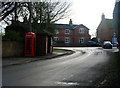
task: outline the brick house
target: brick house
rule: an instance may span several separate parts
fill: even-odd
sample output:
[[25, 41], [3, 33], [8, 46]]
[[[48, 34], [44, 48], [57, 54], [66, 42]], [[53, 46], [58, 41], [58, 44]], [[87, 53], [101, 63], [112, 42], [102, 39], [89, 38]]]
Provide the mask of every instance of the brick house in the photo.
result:
[[56, 24], [57, 28], [56, 31], [56, 35], [54, 35], [54, 46], [86, 46], [86, 43], [90, 40], [89, 29], [85, 26], [83, 24], [77, 25], [72, 24], [72, 20], [70, 18], [69, 24]]
[[[113, 25], [113, 19], [106, 19], [104, 14], [102, 14], [102, 16], [100, 24], [98, 26], [97, 30], [97, 34], [98, 42], [102, 43], [101, 44], [105, 41], [110, 41], [112, 44], [115, 40], [115, 31]], [[113, 40], [113, 38], [114, 38], [114, 39]]]

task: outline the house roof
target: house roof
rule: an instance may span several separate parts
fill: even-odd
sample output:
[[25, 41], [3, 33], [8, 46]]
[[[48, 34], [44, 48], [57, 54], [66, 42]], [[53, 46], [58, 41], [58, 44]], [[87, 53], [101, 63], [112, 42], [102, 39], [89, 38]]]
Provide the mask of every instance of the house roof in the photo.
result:
[[80, 25], [76, 25], [64, 24], [56, 24], [56, 26], [62, 29], [74, 29], [78, 27]]
[[74, 25], [66, 24], [56, 24], [57, 27], [63, 29], [75, 29], [80, 26], [84, 26], [85, 27], [89, 30], [87, 27], [82, 24], [78, 25]]

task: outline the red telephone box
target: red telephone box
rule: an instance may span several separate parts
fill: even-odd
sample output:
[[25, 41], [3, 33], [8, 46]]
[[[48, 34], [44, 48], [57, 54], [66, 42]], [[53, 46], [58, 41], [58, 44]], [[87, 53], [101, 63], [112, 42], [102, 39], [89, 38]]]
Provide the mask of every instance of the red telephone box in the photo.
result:
[[26, 32], [25, 39], [25, 56], [29, 56], [32, 57], [30, 56], [35, 56], [36, 52], [36, 34], [31, 32], [27, 33]]

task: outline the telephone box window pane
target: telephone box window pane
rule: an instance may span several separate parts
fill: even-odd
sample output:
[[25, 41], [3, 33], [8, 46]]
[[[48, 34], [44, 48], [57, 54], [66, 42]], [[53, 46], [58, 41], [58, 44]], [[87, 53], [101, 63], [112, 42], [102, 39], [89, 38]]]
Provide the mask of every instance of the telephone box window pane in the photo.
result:
[[28, 36], [33, 36], [31, 35], [25, 35]]
[[31, 53], [31, 38], [27, 38], [27, 53]]

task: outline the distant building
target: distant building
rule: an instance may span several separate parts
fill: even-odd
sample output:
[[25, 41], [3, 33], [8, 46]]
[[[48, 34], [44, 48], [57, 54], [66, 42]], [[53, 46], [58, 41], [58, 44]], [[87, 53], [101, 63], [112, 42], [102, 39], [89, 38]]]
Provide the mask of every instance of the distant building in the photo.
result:
[[115, 43], [116, 42], [115, 33], [116, 35], [113, 25], [113, 19], [106, 19], [104, 14], [102, 14], [101, 21], [97, 29], [97, 34], [98, 42], [103, 43], [105, 41], [110, 41], [111, 43]]
[[78, 25], [75, 25], [73, 24], [71, 19], [70, 18], [69, 24], [56, 24], [57, 28], [56, 31], [56, 35], [54, 37], [54, 46], [86, 46], [86, 44], [89, 40], [90, 39], [89, 30], [87, 27], [82, 24]]

